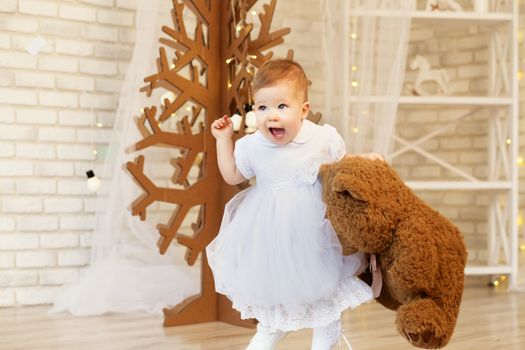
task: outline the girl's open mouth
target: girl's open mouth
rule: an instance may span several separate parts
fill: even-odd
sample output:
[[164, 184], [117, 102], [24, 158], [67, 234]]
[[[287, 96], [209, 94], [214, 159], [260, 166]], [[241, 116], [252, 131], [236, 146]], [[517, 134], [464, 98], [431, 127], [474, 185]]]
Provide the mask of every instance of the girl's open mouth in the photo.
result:
[[274, 138], [279, 139], [283, 138], [285, 134], [285, 129], [283, 128], [271, 128], [273, 127], [269, 128], [270, 133], [271, 133]]

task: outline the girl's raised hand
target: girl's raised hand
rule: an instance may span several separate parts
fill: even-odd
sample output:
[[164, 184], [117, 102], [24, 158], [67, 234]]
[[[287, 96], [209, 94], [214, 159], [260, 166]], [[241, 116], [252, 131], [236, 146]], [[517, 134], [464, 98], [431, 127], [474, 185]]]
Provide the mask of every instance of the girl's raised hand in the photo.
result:
[[218, 119], [217, 119], [212, 123], [211, 128], [212, 135], [217, 139], [228, 139], [232, 137], [233, 135], [234, 130], [233, 128], [233, 124], [230, 118], [226, 115], [224, 115], [224, 116]]

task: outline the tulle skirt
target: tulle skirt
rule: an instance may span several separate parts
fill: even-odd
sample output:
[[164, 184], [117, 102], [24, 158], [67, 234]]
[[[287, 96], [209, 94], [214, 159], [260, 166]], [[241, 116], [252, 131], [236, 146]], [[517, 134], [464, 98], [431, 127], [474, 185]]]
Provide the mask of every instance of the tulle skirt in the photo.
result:
[[344, 309], [356, 306], [373, 298], [370, 288], [354, 276], [364, 264], [362, 253], [343, 258], [340, 243], [329, 221], [325, 219], [326, 205], [321, 201], [320, 184], [311, 185], [301, 185], [273, 190], [268, 190], [252, 187], [237, 194], [226, 206], [220, 232], [207, 248], [208, 259], [214, 275], [217, 292], [224, 294], [230, 299], [243, 318], [255, 318], [270, 329], [284, 331], [323, 326], [337, 320]]

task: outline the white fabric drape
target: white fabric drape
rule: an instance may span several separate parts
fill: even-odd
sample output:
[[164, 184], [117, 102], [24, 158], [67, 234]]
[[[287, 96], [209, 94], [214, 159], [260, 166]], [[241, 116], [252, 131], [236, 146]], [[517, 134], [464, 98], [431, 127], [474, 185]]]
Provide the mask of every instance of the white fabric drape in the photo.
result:
[[[130, 215], [129, 205], [141, 194], [141, 189], [122, 168], [124, 163], [137, 157], [139, 153], [131, 153], [125, 151], [141, 138], [132, 116], [137, 116], [144, 105], [157, 105], [138, 90], [144, 84], [143, 79], [156, 71], [155, 63], [158, 53], [160, 29], [163, 24], [171, 24], [170, 9], [158, 0], [141, 0], [137, 3], [136, 24], [136, 41], [131, 62], [128, 68], [122, 89], [108, 153], [104, 163], [101, 188], [96, 202], [95, 227], [92, 238], [92, 255], [91, 264], [77, 281], [63, 288], [56, 298], [54, 305], [50, 312], [68, 311], [75, 315], [91, 315], [115, 312], [143, 311], [160, 314], [162, 308], [175, 305], [188, 296], [196, 294], [200, 291], [199, 269], [186, 266], [182, 256], [170, 248], [165, 255], [160, 255], [156, 243], [159, 236], [153, 224]], [[170, 153], [155, 153], [157, 162], [169, 163]]]
[[411, 22], [410, 12], [415, 9], [415, 0], [321, 0], [321, 8], [323, 19], [323, 43], [325, 56], [326, 106], [324, 113], [327, 122], [337, 127], [345, 140], [349, 153], [377, 152], [387, 155], [391, 149], [399, 97], [404, 77]]

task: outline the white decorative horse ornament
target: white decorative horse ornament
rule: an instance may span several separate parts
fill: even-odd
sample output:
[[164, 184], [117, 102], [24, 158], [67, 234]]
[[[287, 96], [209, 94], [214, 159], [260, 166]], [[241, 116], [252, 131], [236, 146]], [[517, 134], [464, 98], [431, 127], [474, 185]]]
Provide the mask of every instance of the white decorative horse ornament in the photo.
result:
[[[427, 96], [430, 95], [448, 95], [452, 93], [451, 89], [447, 84], [450, 79], [445, 69], [432, 69], [427, 59], [421, 55], [417, 55], [410, 63], [410, 68], [414, 70], [419, 69], [413, 89], [413, 93], [417, 95]], [[437, 88], [433, 94], [422, 87], [424, 82], [434, 82], [437, 84]]]
[[426, 3], [426, 11], [438, 11], [449, 10], [459, 12], [463, 11], [463, 9], [460, 4], [457, 3], [457, 1], [451, 0], [427, 0]]

